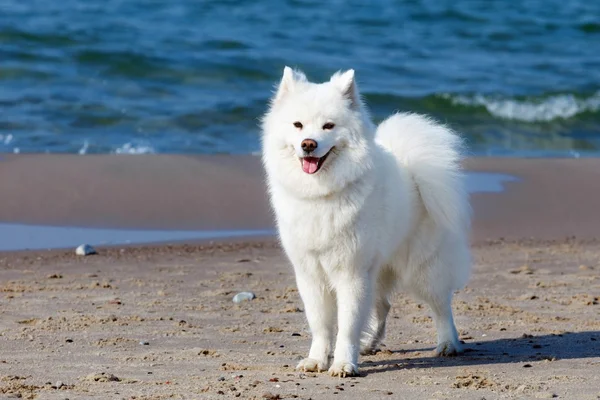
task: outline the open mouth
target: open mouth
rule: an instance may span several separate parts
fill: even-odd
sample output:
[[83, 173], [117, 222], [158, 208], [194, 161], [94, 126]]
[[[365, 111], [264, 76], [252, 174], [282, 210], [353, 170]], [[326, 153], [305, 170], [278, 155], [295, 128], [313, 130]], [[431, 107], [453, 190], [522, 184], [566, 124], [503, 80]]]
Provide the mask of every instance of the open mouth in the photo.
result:
[[300, 159], [303, 171], [309, 174], [313, 174], [319, 171], [325, 161], [333, 149], [333, 146], [324, 156], [320, 157], [304, 157]]

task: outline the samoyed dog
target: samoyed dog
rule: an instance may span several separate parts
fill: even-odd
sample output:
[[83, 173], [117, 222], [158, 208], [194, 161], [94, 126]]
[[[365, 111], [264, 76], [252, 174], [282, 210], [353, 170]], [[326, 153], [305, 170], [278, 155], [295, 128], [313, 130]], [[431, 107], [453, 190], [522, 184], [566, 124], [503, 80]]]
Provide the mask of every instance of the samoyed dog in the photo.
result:
[[272, 206], [274, 210], [281, 243], [294, 268], [298, 287], [312, 335], [312, 342], [308, 356], [296, 368], [305, 371], [328, 371], [333, 376], [351, 376], [358, 373], [358, 356], [375, 350], [384, 335], [391, 296], [396, 289], [405, 290], [430, 306], [437, 330], [436, 356], [453, 356], [462, 351], [454, 321], [451, 304], [454, 292], [466, 284], [470, 271], [469, 233], [470, 229], [470, 208], [460, 164], [461, 139], [450, 129], [424, 116], [405, 113], [394, 114], [375, 128], [360, 96], [353, 70], [335, 73], [327, 83], [310, 83], [303, 73], [286, 67], [268, 111], [263, 118], [262, 154]]

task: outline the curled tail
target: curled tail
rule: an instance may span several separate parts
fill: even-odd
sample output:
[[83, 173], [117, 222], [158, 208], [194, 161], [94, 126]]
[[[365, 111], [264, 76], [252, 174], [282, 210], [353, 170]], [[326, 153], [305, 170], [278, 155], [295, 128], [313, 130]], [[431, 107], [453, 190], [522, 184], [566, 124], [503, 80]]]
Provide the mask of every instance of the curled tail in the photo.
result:
[[413, 177], [426, 210], [434, 222], [452, 231], [464, 233], [470, 226], [470, 208], [464, 180], [464, 175], [460, 166], [462, 145], [462, 140], [455, 132], [425, 116], [409, 113], [398, 113], [388, 118], [379, 125], [376, 135], [376, 142], [392, 153], [410, 172]]

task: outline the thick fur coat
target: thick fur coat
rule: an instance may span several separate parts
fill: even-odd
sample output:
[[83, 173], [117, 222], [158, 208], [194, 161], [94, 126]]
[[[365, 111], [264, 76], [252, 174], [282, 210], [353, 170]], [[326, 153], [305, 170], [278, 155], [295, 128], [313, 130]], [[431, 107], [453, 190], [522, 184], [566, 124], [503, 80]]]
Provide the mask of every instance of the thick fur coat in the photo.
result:
[[372, 352], [383, 338], [392, 292], [397, 289], [408, 291], [431, 307], [438, 334], [437, 356], [451, 356], [462, 351], [453, 319], [451, 304], [454, 291], [466, 285], [470, 271], [469, 231], [470, 227], [470, 207], [460, 166], [461, 140], [452, 130], [420, 114], [394, 114], [375, 128], [360, 97], [353, 70], [334, 74], [328, 82], [318, 84], [309, 82], [303, 73], [287, 68], [263, 120], [262, 154], [272, 204], [282, 245], [292, 264], [312, 335], [312, 342], [308, 356], [297, 367], [305, 371], [328, 370], [334, 377], [357, 374], [359, 352]]

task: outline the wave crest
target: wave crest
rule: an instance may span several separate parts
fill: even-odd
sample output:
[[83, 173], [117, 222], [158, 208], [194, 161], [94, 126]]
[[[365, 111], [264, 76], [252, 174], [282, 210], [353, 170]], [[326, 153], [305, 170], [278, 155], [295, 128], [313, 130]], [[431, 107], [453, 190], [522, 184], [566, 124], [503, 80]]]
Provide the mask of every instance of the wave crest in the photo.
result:
[[512, 98], [502, 98], [478, 94], [472, 96], [443, 94], [442, 97], [450, 100], [452, 104], [466, 106], [483, 106], [492, 115], [499, 118], [527, 122], [549, 122], [558, 119], [568, 119], [580, 114], [587, 112], [595, 112], [600, 110], [600, 90], [587, 98], [578, 98], [571, 94], [566, 94], [554, 95], [543, 98], [526, 98], [522, 99]]
[[115, 154], [152, 154], [157, 153], [153, 147], [146, 145], [137, 145], [130, 143], [126, 143], [114, 151]]

